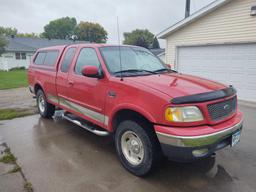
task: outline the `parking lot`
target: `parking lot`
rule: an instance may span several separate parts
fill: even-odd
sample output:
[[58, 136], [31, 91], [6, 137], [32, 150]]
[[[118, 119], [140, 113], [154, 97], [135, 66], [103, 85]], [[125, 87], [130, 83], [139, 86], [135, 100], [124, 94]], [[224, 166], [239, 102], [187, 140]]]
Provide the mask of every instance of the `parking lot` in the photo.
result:
[[146, 177], [142, 178], [137, 177], [129, 173], [122, 167], [117, 158], [111, 138], [105, 138], [96, 136], [64, 120], [49, 120], [41, 119], [39, 115], [29, 116], [8, 121], [2, 121], [0, 125], [0, 134], [11, 149], [14, 154], [17, 158], [27, 179], [31, 182], [35, 191], [49, 192], [54, 191], [126, 191], [173, 191], [177, 192], [182, 191], [201, 191], [205, 192], [212, 191], [234, 192], [238, 191], [247, 192], [256, 192], [256, 146], [255, 142], [256, 134], [256, 127], [255, 108], [240, 106], [245, 115], [244, 129], [240, 143], [233, 148], [227, 148], [217, 153], [216, 158], [210, 158], [197, 162], [185, 164], [172, 162], [165, 160], [158, 166], [156, 170]]

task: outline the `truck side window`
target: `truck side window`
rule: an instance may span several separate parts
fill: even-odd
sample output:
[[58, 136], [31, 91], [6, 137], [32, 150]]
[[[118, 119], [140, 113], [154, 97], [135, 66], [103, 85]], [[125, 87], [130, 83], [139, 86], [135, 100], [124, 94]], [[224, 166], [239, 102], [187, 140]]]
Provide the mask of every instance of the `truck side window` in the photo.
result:
[[80, 52], [80, 53], [77, 60], [75, 67], [75, 71], [76, 73], [81, 75], [82, 68], [85, 66], [95, 66], [99, 67], [100, 65], [100, 63], [97, 56], [96, 51], [92, 48], [83, 48]]
[[44, 65], [55, 65], [58, 57], [59, 56], [59, 52], [57, 51], [47, 51], [47, 53], [44, 61]]
[[64, 58], [61, 64], [61, 72], [65, 72], [64, 73], [68, 72], [70, 64], [72, 63], [72, 60], [74, 56], [76, 49], [77, 48], [69, 48], [65, 54]]
[[46, 56], [46, 52], [39, 52], [37, 55], [35, 60], [34, 61], [35, 64], [40, 65], [44, 64], [45, 56]]

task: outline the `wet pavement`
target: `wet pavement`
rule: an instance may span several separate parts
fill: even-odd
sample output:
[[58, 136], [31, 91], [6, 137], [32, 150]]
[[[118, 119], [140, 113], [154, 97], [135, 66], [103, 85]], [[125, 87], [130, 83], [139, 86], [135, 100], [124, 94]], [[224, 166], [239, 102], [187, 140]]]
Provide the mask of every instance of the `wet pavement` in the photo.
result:
[[129, 173], [122, 167], [117, 158], [111, 138], [105, 138], [96, 136], [77, 126], [64, 120], [55, 121], [42, 119], [37, 115], [20, 118], [13, 120], [0, 122], [0, 135], [10, 147], [12, 151], [18, 159], [18, 163], [22, 166], [22, 169], [27, 178], [32, 184], [35, 191], [49, 192], [56, 191], [66, 192], [67, 191], [91, 191], [95, 192], [114, 191], [136, 192], [137, 191], [159, 191], [163, 192], [168, 191], [181, 192], [192, 191], [213, 192], [217, 191], [226, 192], [256, 192], [256, 145], [255, 141], [256, 135], [256, 108], [244, 107], [239, 107], [245, 114], [245, 122], [241, 140], [239, 144], [233, 148], [227, 148], [217, 153], [216, 158], [211, 158], [193, 163], [182, 164], [168, 161], [164, 161], [159, 165], [155, 171], [145, 178], [139, 178]]

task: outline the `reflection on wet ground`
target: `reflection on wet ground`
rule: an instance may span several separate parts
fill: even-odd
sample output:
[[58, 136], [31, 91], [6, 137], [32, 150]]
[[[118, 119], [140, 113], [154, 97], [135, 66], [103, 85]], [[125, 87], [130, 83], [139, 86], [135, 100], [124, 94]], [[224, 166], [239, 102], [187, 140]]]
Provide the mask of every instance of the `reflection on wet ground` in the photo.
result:
[[256, 124], [255, 113], [255, 109], [246, 107], [240, 107], [246, 114], [244, 129], [241, 142], [235, 148], [227, 148], [217, 153], [216, 157], [214, 157], [191, 163], [179, 163], [163, 160], [151, 174], [144, 178], [139, 178], [134, 176], [129, 173], [122, 167], [117, 158], [111, 137], [98, 137], [75, 125], [59, 118], [52, 120], [41, 119], [38, 115], [1, 122], [0, 129], [0, 134], [6, 141], [14, 153], [18, 158], [18, 162], [22, 165], [25, 175], [32, 183], [36, 191], [129, 191], [200, 191], [205, 192], [222, 191], [229, 192], [233, 191], [252, 192], [256, 192], [256, 145], [254, 142], [256, 134], [255, 126]]

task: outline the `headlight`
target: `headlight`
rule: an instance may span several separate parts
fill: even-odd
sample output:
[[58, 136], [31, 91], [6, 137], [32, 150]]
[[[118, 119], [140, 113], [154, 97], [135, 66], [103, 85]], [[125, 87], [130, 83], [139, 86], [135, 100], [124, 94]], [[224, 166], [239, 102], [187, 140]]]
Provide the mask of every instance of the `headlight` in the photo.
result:
[[204, 119], [202, 114], [199, 108], [195, 106], [188, 106], [186, 107], [170, 107], [166, 109], [165, 114], [165, 118], [167, 121], [174, 122], [194, 122], [201, 121]]

